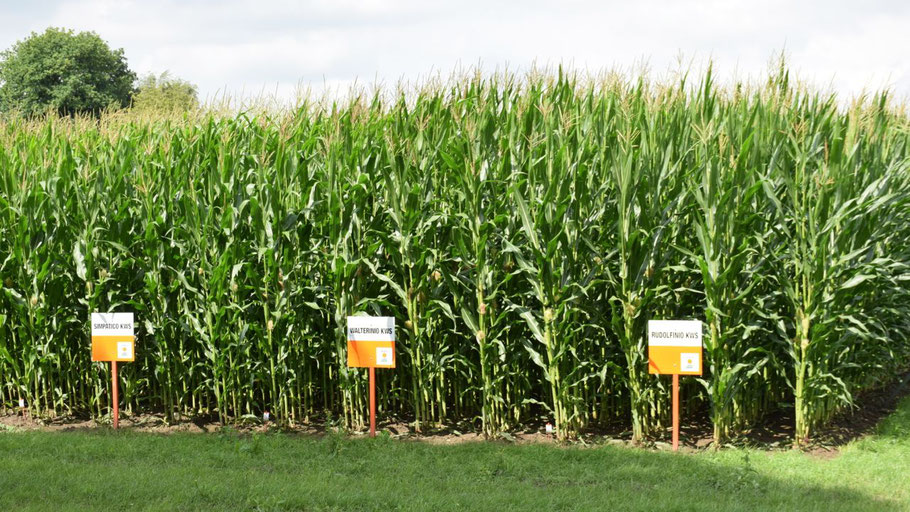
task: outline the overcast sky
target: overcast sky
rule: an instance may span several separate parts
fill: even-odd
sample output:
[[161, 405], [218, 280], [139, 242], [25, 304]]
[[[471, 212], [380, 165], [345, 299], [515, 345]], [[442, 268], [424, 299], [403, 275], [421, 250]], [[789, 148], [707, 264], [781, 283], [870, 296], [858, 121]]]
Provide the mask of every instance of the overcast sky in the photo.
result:
[[198, 85], [202, 99], [228, 92], [233, 98], [269, 94], [290, 100], [299, 86], [345, 92], [351, 83], [370, 84], [378, 80], [388, 84], [481, 63], [488, 71], [504, 65], [519, 71], [532, 65], [568, 63], [579, 69], [639, 69], [644, 61], [656, 76], [677, 68], [680, 55], [700, 68], [708, 58], [714, 60], [716, 72], [723, 79], [762, 74], [773, 54], [785, 50], [792, 68], [803, 78], [850, 97], [867, 89], [890, 87], [902, 96], [910, 95], [910, 1], [702, 1], [520, 1], [342, 0], [290, 1], [264, 0], [88, 0], [54, 1], [0, 0], [0, 49], [50, 26], [95, 31], [113, 47], [124, 49], [131, 68], [140, 74], [165, 71]]

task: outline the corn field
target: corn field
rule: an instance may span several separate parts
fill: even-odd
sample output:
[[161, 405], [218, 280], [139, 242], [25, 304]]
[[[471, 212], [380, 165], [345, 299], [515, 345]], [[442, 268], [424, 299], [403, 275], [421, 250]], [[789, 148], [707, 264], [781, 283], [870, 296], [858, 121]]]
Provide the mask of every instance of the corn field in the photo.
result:
[[182, 118], [1, 119], [0, 134], [0, 401], [8, 408], [24, 397], [35, 414], [105, 416], [110, 408], [110, 365], [90, 362], [89, 312], [135, 311], [137, 320], [137, 360], [120, 368], [122, 406], [129, 412], [163, 411], [165, 415], [215, 415], [225, 423], [265, 410], [289, 425], [321, 420], [350, 429], [363, 429], [367, 413], [366, 374], [346, 367], [345, 317], [357, 313], [395, 316], [398, 323], [397, 370], [377, 372], [379, 417], [404, 418], [419, 430], [467, 421], [489, 436], [550, 420], [563, 440], [606, 425], [627, 425], [636, 440], [662, 435], [670, 420], [669, 378], [647, 375], [647, 320], [700, 318], [705, 324], [705, 375], [683, 381], [687, 407], [709, 411], [717, 444], [781, 408], [793, 408], [797, 444], [805, 441], [836, 412], [852, 406], [860, 392], [885, 385], [910, 364], [910, 130], [907, 113], [884, 92], [849, 103], [796, 83], [783, 66], [761, 83], [720, 87], [709, 72], [691, 83], [686, 75], [664, 82], [613, 75], [586, 77], [560, 71], [492, 75], [470, 74], [407, 91], [353, 94], [346, 101], [306, 101], [293, 111], [190, 115]]

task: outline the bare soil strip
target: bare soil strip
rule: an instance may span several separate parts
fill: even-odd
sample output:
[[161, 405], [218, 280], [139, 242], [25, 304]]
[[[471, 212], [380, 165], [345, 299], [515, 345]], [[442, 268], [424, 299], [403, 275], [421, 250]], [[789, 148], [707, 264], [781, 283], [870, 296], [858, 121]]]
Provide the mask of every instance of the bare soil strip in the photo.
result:
[[[863, 393], [857, 399], [854, 407], [839, 414], [815, 435], [806, 451], [816, 456], [829, 457], [837, 455], [839, 448], [854, 440], [873, 433], [880, 421], [895, 411], [900, 400], [910, 394], [910, 371], [889, 385]], [[322, 420], [288, 426], [280, 426], [276, 423], [242, 422], [228, 426], [205, 417], [189, 418], [178, 418], [172, 423], [167, 423], [162, 414], [131, 415], [122, 412], [121, 428], [141, 432], [162, 434], [181, 433], [215, 433], [229, 430], [244, 433], [282, 432], [294, 435], [323, 435], [335, 429]], [[783, 409], [767, 416], [763, 422], [739, 434], [730, 440], [730, 444], [770, 450], [792, 448], [793, 420], [792, 409]], [[411, 423], [401, 420], [379, 422], [378, 428], [397, 438], [437, 444], [454, 444], [485, 440], [470, 425], [450, 426], [415, 431]], [[108, 424], [90, 419], [74, 417], [36, 418], [20, 411], [7, 411], [0, 414], [0, 430], [82, 431], [109, 428]], [[708, 448], [712, 445], [712, 427], [707, 411], [700, 411], [697, 415], [684, 419], [681, 428], [681, 447], [687, 451], [695, 451]], [[592, 429], [580, 438], [580, 442], [595, 444], [631, 444], [631, 434], [624, 425], [618, 424], [611, 428]], [[520, 443], [555, 443], [555, 436], [545, 433], [541, 425], [502, 435], [500, 441]], [[648, 441], [645, 445], [660, 449], [668, 448], [669, 428], [666, 435]], [[352, 435], [365, 435], [359, 432]]]

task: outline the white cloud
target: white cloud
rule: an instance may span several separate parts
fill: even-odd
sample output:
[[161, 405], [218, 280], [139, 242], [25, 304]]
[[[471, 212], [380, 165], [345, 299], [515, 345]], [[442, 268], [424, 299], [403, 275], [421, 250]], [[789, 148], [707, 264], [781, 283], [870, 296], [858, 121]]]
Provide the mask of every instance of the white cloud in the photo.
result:
[[273, 1], [236, 0], [154, 1], [76, 0], [27, 6], [18, 2], [2, 6], [6, 20], [0, 20], [0, 47], [52, 25], [97, 32], [113, 46], [124, 48], [133, 68], [140, 73], [165, 71], [198, 84], [203, 97], [226, 91], [234, 96], [274, 92], [291, 99], [298, 84], [318, 89], [336, 89], [350, 83], [395, 82], [402, 78], [413, 80], [433, 72], [449, 73], [456, 65], [483, 63], [485, 67], [527, 68], [531, 63], [547, 64], [568, 63], [591, 70], [617, 67], [629, 69], [644, 61], [658, 74], [676, 66], [679, 55], [703, 64], [710, 57], [720, 78], [762, 73], [773, 55], [786, 47], [792, 67], [804, 78], [825, 86], [830, 83], [845, 96], [890, 84], [901, 96], [910, 93], [910, 70], [902, 54], [910, 41], [910, 8], [899, 2], [867, 2], [860, 6], [827, 1], [802, 2], [680, 1], [603, 2], [575, 0], [554, 3], [539, 1], [504, 2], [468, 0], [461, 2], [432, 2], [412, 0], [347, 0]]

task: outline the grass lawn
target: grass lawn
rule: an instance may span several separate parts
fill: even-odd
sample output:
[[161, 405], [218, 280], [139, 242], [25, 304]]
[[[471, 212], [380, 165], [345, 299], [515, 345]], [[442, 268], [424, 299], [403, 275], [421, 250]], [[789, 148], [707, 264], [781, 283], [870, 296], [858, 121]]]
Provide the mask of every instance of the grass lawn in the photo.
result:
[[716, 453], [676, 454], [613, 446], [588, 447], [475, 443], [447, 446], [387, 439], [350, 439], [338, 436], [320, 438], [283, 435], [189, 434], [156, 435], [104, 430], [71, 432], [0, 432], [0, 510], [461, 510], [528, 511], [597, 510], [817, 510], [821, 511], [910, 510], [910, 399], [904, 399], [899, 409], [880, 426], [878, 435], [851, 443], [834, 458], [821, 458], [801, 453], [729, 449]]

